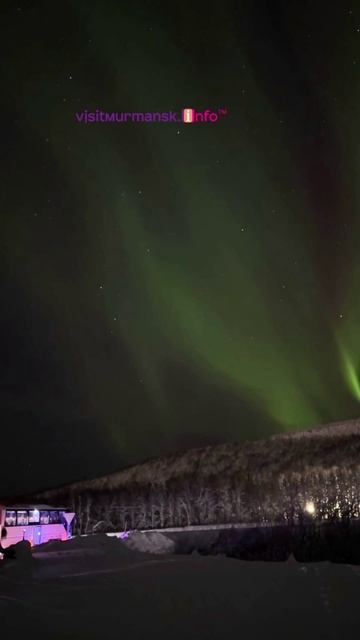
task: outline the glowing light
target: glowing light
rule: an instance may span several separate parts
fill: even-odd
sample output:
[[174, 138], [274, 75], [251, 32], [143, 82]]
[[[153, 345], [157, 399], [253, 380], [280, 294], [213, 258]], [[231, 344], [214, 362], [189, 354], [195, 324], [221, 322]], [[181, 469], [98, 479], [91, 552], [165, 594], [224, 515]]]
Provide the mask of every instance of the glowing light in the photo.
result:
[[313, 515], [315, 514], [315, 506], [313, 502], [311, 501], [307, 501], [305, 505], [305, 510], [308, 514]]
[[121, 532], [119, 536], [120, 539], [127, 539], [129, 537], [129, 533], [131, 532], [127, 531], [123, 531], [125, 532]]

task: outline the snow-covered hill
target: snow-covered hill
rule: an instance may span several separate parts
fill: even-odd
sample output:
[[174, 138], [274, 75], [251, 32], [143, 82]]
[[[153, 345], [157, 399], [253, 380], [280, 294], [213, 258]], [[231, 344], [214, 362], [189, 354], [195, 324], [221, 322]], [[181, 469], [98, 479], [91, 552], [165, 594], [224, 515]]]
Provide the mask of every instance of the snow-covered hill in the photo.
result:
[[359, 437], [360, 433], [360, 419], [351, 420], [340, 422], [336, 422], [323, 426], [319, 426], [308, 429], [304, 431], [278, 434], [271, 437], [273, 439], [290, 439], [315, 438], [319, 437], [327, 439], [350, 436], [354, 435]]
[[360, 460], [360, 420], [344, 421], [299, 432], [283, 433], [263, 440], [240, 443], [230, 443], [193, 449], [175, 455], [152, 459], [119, 471], [93, 479], [71, 483], [70, 485], [45, 491], [37, 495], [46, 502], [63, 493], [112, 490], [135, 485], [161, 484], [179, 478], [196, 474], [197, 478], [208, 478], [225, 474], [226, 476], [260, 474], [276, 474], [301, 471], [306, 467], [318, 466], [322, 469], [329, 469], [343, 464], [352, 465]]
[[77, 532], [86, 533], [93, 531], [114, 531], [125, 528], [138, 529], [149, 529], [195, 525], [237, 523], [300, 522], [309, 508], [317, 519], [326, 521], [344, 518], [360, 518], [360, 420], [354, 420], [316, 428], [300, 433], [282, 434], [266, 439], [241, 443], [231, 443], [194, 449], [161, 458], [152, 459], [108, 475], [75, 483], [41, 492], [31, 498], [44, 503], [65, 504], [75, 511]]

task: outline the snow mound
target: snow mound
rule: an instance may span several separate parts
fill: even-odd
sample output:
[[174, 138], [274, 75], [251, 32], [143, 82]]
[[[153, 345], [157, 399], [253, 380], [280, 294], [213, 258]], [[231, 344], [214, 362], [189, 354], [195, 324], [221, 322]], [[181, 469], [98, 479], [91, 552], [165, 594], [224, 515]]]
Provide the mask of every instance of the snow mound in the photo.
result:
[[125, 541], [115, 537], [109, 537], [105, 534], [98, 534], [96, 535], [75, 537], [67, 541], [52, 541], [45, 544], [37, 546], [33, 551], [34, 555], [39, 557], [72, 556], [96, 556], [117, 558], [123, 560], [135, 561], [144, 555], [140, 550], [134, 549], [125, 545]]
[[35, 562], [32, 553], [30, 542], [24, 540], [12, 545], [8, 548], [14, 555], [9, 556], [9, 561], [1, 563], [7, 574], [9, 571], [13, 577], [23, 576], [27, 576], [31, 578]]
[[123, 543], [127, 548], [136, 551], [155, 554], [172, 554], [175, 550], [175, 543], [163, 534], [158, 532], [133, 532]]
[[31, 565], [33, 561], [30, 542], [24, 540], [19, 542], [12, 547], [15, 553], [15, 557], [17, 564], [21, 564], [27, 566]]

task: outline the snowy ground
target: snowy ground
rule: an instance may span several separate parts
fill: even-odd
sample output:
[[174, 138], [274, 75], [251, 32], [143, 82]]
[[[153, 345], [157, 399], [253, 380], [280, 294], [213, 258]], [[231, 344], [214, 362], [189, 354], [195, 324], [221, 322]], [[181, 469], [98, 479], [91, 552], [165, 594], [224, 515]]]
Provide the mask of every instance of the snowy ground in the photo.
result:
[[[51, 543], [37, 550], [35, 555], [4, 564], [0, 567], [0, 616], [1, 638], [16, 638], [24, 636], [56, 640], [72, 638], [88, 640], [126, 637], [132, 640], [147, 638], [174, 640], [188, 638], [200, 639], [271, 638], [288, 640], [358, 638], [358, 606], [360, 591], [360, 568], [345, 565], [315, 564], [245, 562], [223, 557], [182, 556], [159, 552], [161, 540], [157, 540], [158, 555], [147, 554], [128, 548], [127, 542], [103, 536], [70, 540], [66, 543]], [[167, 551], [166, 542], [161, 550]]]

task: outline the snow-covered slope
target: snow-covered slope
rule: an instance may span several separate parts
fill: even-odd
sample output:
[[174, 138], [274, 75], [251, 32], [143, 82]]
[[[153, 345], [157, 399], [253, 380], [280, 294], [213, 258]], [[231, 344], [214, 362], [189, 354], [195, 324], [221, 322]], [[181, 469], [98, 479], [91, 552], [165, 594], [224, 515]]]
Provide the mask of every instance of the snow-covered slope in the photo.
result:
[[270, 439], [293, 439], [314, 438], [318, 438], [318, 437], [327, 439], [343, 437], [355, 435], [356, 436], [360, 436], [360, 419], [352, 420], [331, 423], [325, 426], [319, 426], [308, 429], [304, 431], [297, 432], [285, 433], [275, 435]]
[[335, 466], [358, 464], [360, 457], [360, 420], [353, 420], [315, 428], [301, 432], [280, 434], [263, 440], [241, 443], [231, 443], [194, 449], [174, 455], [150, 460], [104, 476], [89, 480], [76, 482], [66, 486], [42, 492], [37, 495], [39, 499], [50, 501], [61, 495], [89, 491], [111, 490], [138, 484], [142, 485], [166, 483], [170, 480], [197, 475], [197, 479], [223, 475], [247, 475], [256, 472], [277, 474], [300, 470], [307, 466], [314, 466], [318, 465], [322, 468], [331, 468]]

